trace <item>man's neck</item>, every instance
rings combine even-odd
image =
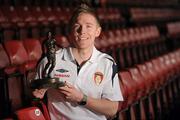
[[[78,63],[80,65],[84,64],[87,60],[89,60],[93,52],[93,47],[89,48],[83,49],[72,48],[72,51],[73,55]]]

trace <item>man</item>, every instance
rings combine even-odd
[[[95,38],[100,35],[101,29],[98,18],[93,10],[86,5],[82,3],[75,11],[72,17],[70,22],[71,30],[71,34],[72,38],[70,42],[72,47],[61,49],[56,52],[56,64],[51,76],[59,78],[61,80],[66,81],[66,85],[57,89],[42,89],[38,90],[36,89],[33,93],[35,97],[42,98],[47,90],[47,92],[49,113],[52,120],[62,120],[66,119],[75,120],[106,120],[107,117],[115,115],[117,111],[118,107],[118,102],[123,100],[122,94],[119,85],[119,81],[117,73],[116,66],[113,59],[108,55],[97,50],[94,45]],[[42,77],[42,72],[44,67],[47,62],[47,58],[41,61],[37,77],[40,78]]]

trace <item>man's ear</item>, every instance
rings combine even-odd
[[[98,27],[96,31],[96,37],[100,37],[99,36],[101,32],[101,27]]]

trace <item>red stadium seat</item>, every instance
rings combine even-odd
[[[174,80],[176,73],[175,75],[176,71],[176,68],[175,70],[174,65],[172,59],[173,59],[170,55],[173,53],[169,53],[164,56],[166,68],[168,73],[169,73],[169,75],[167,79],[167,83],[165,87],[166,87],[165,90],[166,88],[166,93],[169,106],[170,107],[172,105],[173,101],[173,89],[172,84]]]
[[[6,50],[8,54],[10,59],[11,65],[16,66],[24,64],[26,61],[27,63],[28,57],[28,56],[24,47],[22,41],[13,40],[9,40],[9,41],[4,42],[4,45]]]
[[[0,58],[1,56],[0,63],[0,102],[1,100],[0,104],[1,108],[0,106],[0,116],[4,116],[4,111],[7,112],[5,108],[7,108],[6,104],[5,106],[6,102],[5,104],[6,101],[5,96],[7,96],[7,93],[5,91],[7,90],[6,87],[7,86],[5,80],[5,78],[4,69],[10,65],[10,62],[7,54],[2,45],[1,43],[0,46]]]
[[[107,41],[107,37],[105,32],[101,32],[100,36],[95,40],[95,44],[96,44],[98,49],[101,51],[106,52],[107,46],[108,46]]]
[[[136,102],[137,96],[137,91],[138,93],[137,89],[138,91],[137,85],[133,79],[132,78],[131,74],[127,71],[122,71],[120,72],[119,73],[119,77],[123,85],[124,92],[125,94],[124,93],[125,97],[125,100],[121,109],[123,110],[124,109],[130,106],[135,102]],[[132,120],[135,116],[136,118],[135,112],[132,108],[130,111],[131,116],[127,116],[125,117],[130,117]],[[128,110],[127,112],[129,112]]]
[[[31,38],[23,40],[23,44],[25,48],[28,55],[28,60],[25,65],[21,67],[21,72],[24,76],[24,91],[26,95],[26,97],[30,97],[31,96],[31,92],[32,92],[29,88],[30,79],[31,80],[33,79],[35,75],[36,69],[37,64],[40,59],[42,55],[42,48],[39,40],[37,39],[29,39]],[[27,100],[29,99],[27,98],[26,98]]]
[[[154,87],[152,82],[153,82],[154,77],[150,72],[148,68],[145,64],[139,64],[141,65],[136,65],[140,72],[144,80],[146,89],[145,94],[147,95],[146,97],[148,101],[148,103],[145,103],[146,100],[144,99],[142,99],[142,105],[143,103],[146,107],[145,106],[146,115],[148,115],[148,118],[154,119],[155,115],[154,117],[155,111],[153,109],[155,106],[152,101],[153,101]]]
[[[2,10],[0,10],[0,20],[1,26],[2,28],[4,23],[8,23],[8,21],[7,17],[3,14]]]
[[[133,105],[132,107],[135,109],[136,108],[136,111],[137,112],[136,115],[138,117],[137,119],[145,119],[146,118],[146,116],[148,117],[151,116],[152,119],[154,118],[154,111],[152,110],[152,104],[150,99],[148,99],[148,105],[149,105],[149,107],[145,107],[145,101],[148,97],[147,97],[148,95],[146,94],[147,90],[146,91],[147,87],[146,87],[146,82],[148,82],[148,81],[145,81],[146,79],[144,79],[144,77],[140,74],[140,71],[137,68],[130,68],[130,69],[128,69],[128,70],[131,74],[132,75],[132,78],[135,81],[138,89],[138,91],[137,91],[138,93],[137,93],[138,94],[136,99],[137,99],[137,101],[140,100],[140,104],[138,106],[140,106],[140,109],[137,109],[137,105]],[[140,111],[140,116],[138,116],[138,112],[137,111]],[[147,108],[151,108],[151,109],[147,109]],[[146,109],[146,112],[145,112],[145,109]],[[149,112],[147,113],[147,111]],[[148,114],[149,116],[147,116]],[[147,114],[147,115],[144,114]],[[150,114],[150,115],[149,115]]]
[[[32,36],[32,33],[32,32],[37,30],[37,28],[36,28],[38,24],[38,22],[34,15],[32,14],[28,6],[20,6],[16,7],[16,10],[18,14],[23,20],[26,25],[27,26],[25,26],[19,30],[19,39],[21,40],[25,39],[29,37],[38,37],[36,36]]]
[[[4,42],[2,41],[13,39],[13,38],[15,35],[15,31],[13,29],[13,24],[6,14],[7,13],[4,13],[1,7],[0,14],[0,27],[4,29],[1,30],[3,30],[1,34],[2,34],[2,36],[1,40],[2,38],[1,42]]]
[[[16,112],[15,114],[17,115],[18,120],[46,120],[40,109],[37,107],[30,107],[28,108],[21,109],[17,111]]]
[[[55,24],[53,25],[58,25],[60,22],[57,16],[56,15],[55,13],[54,15],[52,8],[50,7],[46,7],[48,6],[44,7],[41,8],[43,13],[47,19],[48,21],[49,22]]]
[[[37,99],[39,100],[36,100],[32,101],[32,105],[35,106],[39,106],[37,107],[41,108],[41,110],[46,120],[50,120],[50,117],[49,112],[47,106],[44,101]]]
[[[7,40],[14,39],[18,39],[18,35],[19,29],[23,28],[26,24],[25,23],[22,18],[18,15],[18,13],[15,8],[14,6],[2,6],[1,8],[3,13],[7,18],[9,22],[10,24],[11,22],[11,27],[5,31],[4,32],[4,33],[5,40],[9,39]]]
[[[37,62],[40,58],[42,54],[42,50],[40,41],[37,39],[25,39],[24,41],[23,39],[23,44],[28,54],[28,61],[33,61]]]
[[[58,46],[59,47],[64,48],[70,46],[70,44],[67,37],[63,35],[57,35],[56,37],[55,35],[56,42]]]
[[[1,43],[0,45],[0,57],[1,55],[0,64],[0,69],[2,69],[8,66],[9,66],[10,62],[7,54],[5,50],[4,49],[3,45]]]
[[[7,39],[9,39],[4,35],[8,32],[6,31],[10,31],[7,29],[10,29],[11,24],[8,19],[7,16],[4,15],[1,9],[0,11],[0,27],[4,29],[3,31],[2,29],[2,33],[0,34],[2,34],[1,41],[2,42]],[[13,36],[8,36],[10,40],[10,38]]]
[[[29,8],[32,13],[32,15],[34,15],[38,23],[42,24],[43,25],[47,25],[48,23],[48,21],[42,11],[40,6],[36,6],[38,7],[33,7]]]
[[[18,14],[28,26],[36,26],[37,24],[37,20],[36,19],[31,12],[28,6],[19,6],[15,8]]]
[[[13,40],[9,40],[9,41],[4,42],[4,46],[8,55],[10,59],[10,63],[11,63],[9,67],[8,67],[4,70],[6,78],[5,80],[7,85],[7,93],[9,98],[5,98],[7,99],[7,102],[10,102],[11,100],[11,110],[13,111],[21,107],[22,107],[23,102],[22,97],[24,91],[23,90],[23,83],[24,85],[22,78],[22,74],[20,72],[22,66],[24,66],[28,59],[28,56],[22,42],[20,41]]]
[[[6,15],[9,21],[10,22],[14,24],[14,25],[19,27],[23,27],[25,24],[22,18],[20,17],[19,16],[14,6],[4,6],[1,8],[4,14],[5,15]]]
[[[144,96],[145,96],[146,91],[145,84],[146,81],[144,80],[143,76],[142,76],[137,68],[131,68],[127,70],[131,73],[132,78],[135,82],[138,88],[138,93],[137,100]]]
[[[52,10],[53,12],[57,17],[60,21],[61,22],[66,22],[67,19],[65,18],[67,18],[66,15],[65,15],[60,7],[53,7]]]
[[[35,36],[37,37],[35,38],[44,37],[46,33],[46,32],[50,30],[50,23],[44,14],[41,7],[39,6],[36,6],[29,8],[32,14],[36,19],[38,23],[38,29],[33,29],[35,30],[31,32],[33,32],[32,35]]]

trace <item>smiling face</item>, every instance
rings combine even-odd
[[[74,41],[72,41],[75,47],[81,49],[92,48],[94,46],[94,42],[95,38],[99,36],[101,31],[101,28],[98,23],[95,17],[92,15],[88,13],[80,13],[75,22],[72,26],[72,38],[73,36],[72,40]]]

